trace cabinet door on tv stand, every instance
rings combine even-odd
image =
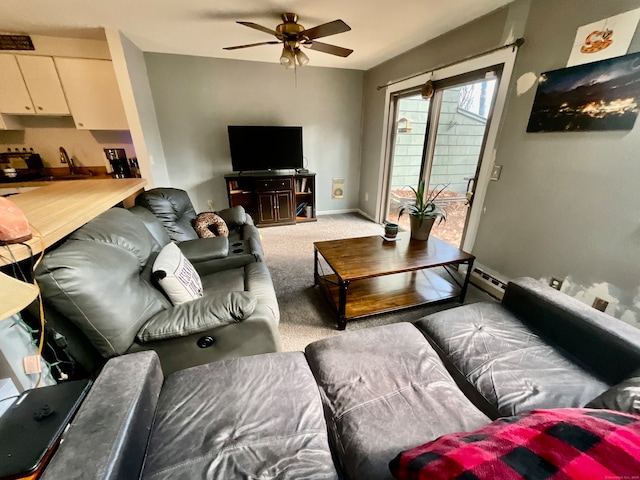
[[[293,204],[291,191],[281,191],[279,192],[264,192],[258,193],[258,224],[261,225],[294,223]]]
[[[258,222],[260,225],[265,224],[273,224],[277,223],[276,197],[271,193],[258,193]]]
[[[292,193],[288,191],[286,192],[279,192],[276,194],[277,198],[277,207],[278,221],[281,223],[289,222],[293,223],[295,220],[294,214]]]

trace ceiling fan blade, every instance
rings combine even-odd
[[[237,21],[236,23],[267,33],[275,36],[279,38],[281,35],[274,30],[260,25],[252,22]]]
[[[241,45],[229,47],[223,47],[224,50],[232,50],[245,48],[257,46],[264,45],[278,44],[282,42],[279,41],[269,41],[265,42],[262,42],[250,44]]]
[[[313,50],[334,55],[342,57],[346,57],[350,55],[353,51],[353,50],[329,44],[314,41],[310,44],[309,48]]]
[[[336,34],[346,32],[352,30],[344,21],[340,20],[334,20],[334,21],[319,25],[315,27],[300,32],[299,37],[306,37],[311,40]]]

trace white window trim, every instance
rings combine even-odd
[[[386,93],[383,126],[383,136],[379,174],[376,211],[376,221],[381,223],[384,219],[384,207],[385,190],[388,180],[388,163],[389,151],[392,147],[392,136],[388,125],[393,124],[391,107],[393,95],[398,92],[415,88],[430,80],[435,81],[449,78],[466,73],[501,64],[503,68],[499,86],[496,92],[495,104],[491,122],[487,134],[487,140],[481,160],[481,167],[479,172],[474,201],[462,249],[468,252],[472,251],[476,238],[481,215],[484,209],[484,202],[495,158],[495,152],[498,134],[502,123],[502,117],[518,48],[506,48],[462,62],[389,85],[385,88]]]

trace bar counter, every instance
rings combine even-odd
[[[0,247],[0,266],[27,259],[33,254],[34,256],[54,244],[101,213],[123,201],[126,207],[132,205],[134,197],[142,191],[147,182],[140,178],[128,178],[124,179],[100,179],[57,181],[33,190],[7,197],[23,211],[32,226],[33,238],[25,242],[31,249],[22,244],[9,245],[10,253],[4,247]]]

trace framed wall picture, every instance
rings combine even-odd
[[[632,130],[640,108],[640,52],[618,57],[542,73],[540,78],[526,132],[629,130]]]

